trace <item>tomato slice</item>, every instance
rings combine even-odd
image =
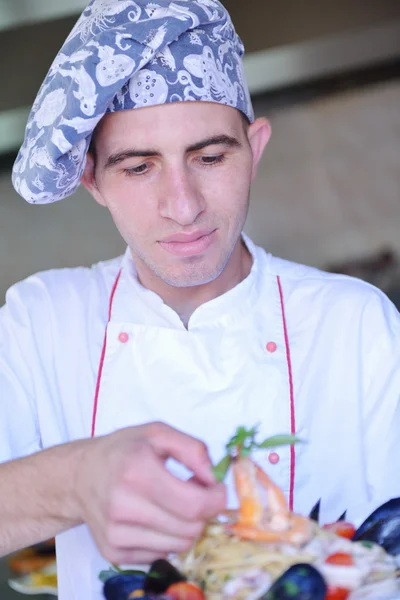
[[[346,600],[350,594],[350,590],[344,588],[333,586],[328,586],[327,595],[326,593],[325,600]]]
[[[205,595],[201,588],[194,584],[189,582],[179,582],[169,586],[165,593],[168,597],[174,600],[205,600]]]
[[[354,563],[352,555],[347,553],[342,552],[338,552],[331,555],[326,558],[325,563],[335,565],[347,566],[351,566],[355,564]]]
[[[324,529],[331,531],[337,535],[344,538],[348,539],[352,539],[356,531],[356,529],[353,524],[345,521],[340,521],[330,524],[324,525],[323,528]]]

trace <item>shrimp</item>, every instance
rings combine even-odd
[[[257,472],[255,463],[251,459],[247,458],[235,458],[233,470],[236,491],[239,501],[239,521],[240,525],[245,527],[256,528],[258,527],[262,519],[264,509],[263,508],[261,496],[257,483]]]
[[[268,543],[287,543],[297,546],[301,546],[311,539],[313,532],[313,523],[309,519],[290,512],[284,493],[270,478],[251,458],[238,456],[233,463],[233,471],[236,491],[239,501],[239,508],[236,522],[228,524],[229,529],[239,538]],[[267,509],[263,506],[260,486],[266,491]]]

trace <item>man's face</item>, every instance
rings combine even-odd
[[[140,275],[145,276],[146,272],[175,287],[197,286],[210,282],[220,275],[238,244],[248,211],[250,186],[260,154],[254,144],[238,110],[221,105],[202,102],[181,102],[155,107],[124,111],[107,115],[101,122],[96,137],[96,165],[93,173],[93,163],[89,158],[83,181],[100,204],[107,206],[118,229],[132,251]]]

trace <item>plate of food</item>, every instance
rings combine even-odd
[[[284,493],[253,459],[253,450],[298,442],[296,438],[289,436],[278,436],[256,444],[256,429],[248,430],[240,428],[227,445],[227,454],[215,469],[216,476],[222,481],[228,469],[232,469],[239,506],[237,511],[229,511],[207,524],[201,536],[188,553],[156,561],[145,570],[122,571],[114,568],[101,574],[105,600],[130,600],[137,598],[150,600],[400,600],[400,499],[394,499],[375,510],[357,530],[343,518],[336,523],[322,526],[318,525],[318,505],[308,518],[290,511]]]
[[[35,595],[46,594],[56,596],[58,595],[57,588],[57,580],[56,561],[54,560],[42,568],[31,572],[25,575],[8,580],[8,585],[16,592],[27,595]]]

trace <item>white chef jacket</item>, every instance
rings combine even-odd
[[[225,294],[199,307],[193,314],[186,329],[175,312],[154,293],[140,286],[130,251],[122,257],[87,268],[53,270],[30,277],[9,289],[6,304],[0,311],[0,461],[4,461],[58,444],[109,432],[124,427],[160,419],[207,442],[213,462],[223,457],[224,445],[238,425],[251,426],[260,423],[260,440],[270,435],[293,432],[307,442],[292,448],[279,448],[258,453],[257,460],[283,489],[295,511],[306,515],[321,498],[321,522],[334,521],[347,509],[349,519],[359,523],[372,509],[389,498],[400,495],[400,319],[397,310],[382,292],[366,283],[345,276],[329,274],[271,256],[243,236],[254,260],[249,277]],[[86,525],[58,535],[59,600],[99,600],[102,596],[98,573],[107,565],[97,551]],[[187,477],[185,468],[171,461],[170,468],[178,477]],[[232,481],[228,479],[230,506],[235,504]]]

